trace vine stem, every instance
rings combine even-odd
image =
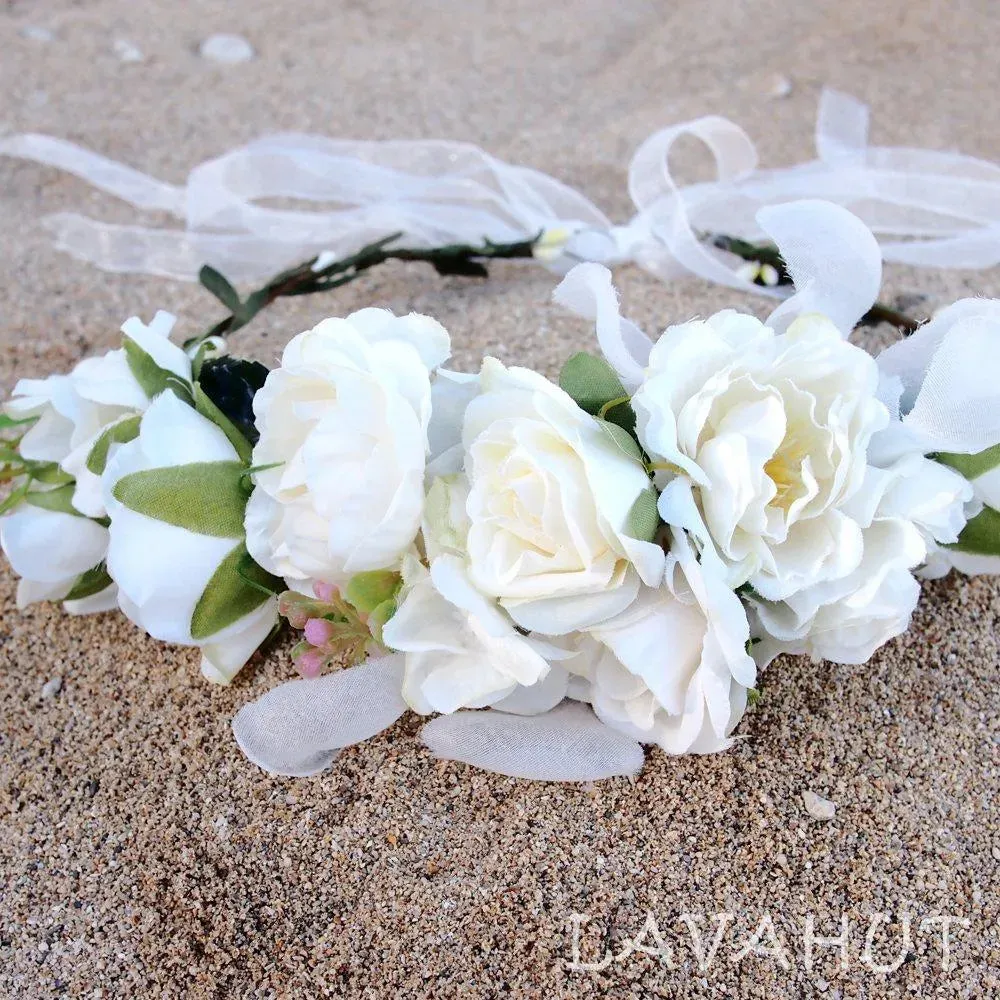
[[[196,349],[210,338],[230,334],[246,325],[261,311],[280,298],[326,292],[346,285],[368,270],[389,260],[427,262],[440,274],[484,278],[489,276],[484,261],[532,258],[543,240],[543,232],[532,239],[499,244],[488,240],[479,245],[457,243],[434,248],[420,249],[391,246],[403,236],[395,233],[364,247],[352,255],[317,268],[317,256],[278,274],[243,300],[225,276],[207,265],[200,270],[199,279],[204,287],[230,310],[229,315],[199,335],[184,342],[185,349]],[[777,248],[771,244],[756,244],[723,234],[710,233],[700,236],[703,240],[748,262],[773,268],[774,285],[791,285],[792,280]],[[860,321],[860,325],[874,325],[884,321],[896,326],[907,336],[920,326],[920,321],[882,302],[876,302]]]
[[[395,248],[390,246],[402,237],[402,233],[395,233],[364,247],[353,255],[317,268],[317,256],[279,274],[242,300],[226,278],[207,265],[200,270],[199,279],[204,287],[230,309],[230,315],[199,335],[185,342],[185,349],[196,348],[207,339],[232,333],[249,323],[258,313],[279,298],[320,293],[346,285],[371,268],[390,260],[425,262],[434,267],[438,274],[485,278],[488,274],[484,260],[532,258],[541,234],[532,239],[499,244],[488,240],[481,245],[451,244],[429,249]]]
[[[772,267],[777,275],[776,285],[789,285],[793,284],[784,261],[781,257],[777,247],[771,244],[757,244],[723,234],[705,234],[702,238],[714,246],[730,253],[748,262]],[[884,322],[895,325],[906,337],[916,331],[921,321],[878,300],[859,321],[859,326],[871,326]]]

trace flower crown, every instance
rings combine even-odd
[[[600,351],[568,358],[557,380],[486,357],[478,374],[449,371],[450,335],[434,318],[370,308],[324,322],[290,340],[276,369],[228,355],[221,340],[279,295],[330,289],[390,256],[430,261],[441,273],[480,275],[488,258],[550,255],[566,238],[551,232],[513,243],[394,251],[385,239],[344,260],[311,259],[244,300],[219,272],[203,268],[202,282],[232,310],[228,319],[182,348],[169,341],[173,317],[126,321],[122,348],[82,361],[68,374],[19,381],[4,410],[2,462],[12,489],[1,507],[0,543],[19,576],[18,604],[59,600],[70,614],[119,609],[157,640],[200,647],[205,677],[227,684],[284,620],[303,634],[292,655],[303,678],[281,685],[238,713],[232,727],[246,756],[274,774],[306,775],[325,768],[341,749],[369,738],[410,710],[430,716],[421,738],[437,755],[528,779],[591,780],[638,771],[648,743],[676,755],[729,748],[766,665],[783,652],[859,665],[907,627],[921,591],[915,575],[1000,572],[1000,301],[963,299],[874,358],[845,338],[874,302],[881,279],[880,251],[870,231],[843,207],[802,200],[760,211],[757,223],[774,239],[773,256],[797,290],[764,321],[730,310],[669,327],[653,341],[621,315],[609,271],[595,262],[573,267],[555,291],[555,301],[594,323]]]

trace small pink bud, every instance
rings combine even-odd
[[[314,592],[317,598],[322,601],[328,603],[332,601],[337,592],[337,588],[332,584],[321,581],[317,581],[314,585]]]
[[[279,614],[287,619],[294,629],[302,629],[309,617],[308,610],[309,599],[292,591],[286,591],[279,596]]]
[[[334,636],[336,629],[334,622],[321,618],[311,618],[304,624],[304,637],[312,646],[323,647]]]
[[[324,654],[319,649],[311,649],[299,654],[295,659],[295,664],[297,669],[303,678],[310,679],[318,677],[322,671],[325,660]]]

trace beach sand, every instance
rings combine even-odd
[[[0,570],[0,995],[11,997],[826,997],[1000,997],[1000,761],[1000,584],[954,577],[927,586],[911,631],[859,668],[781,659],[762,678],[763,699],[743,720],[739,747],[719,757],[673,759],[653,750],[639,778],[583,787],[520,782],[436,761],[418,742],[415,716],[342,755],[327,774],[304,781],[269,777],[243,759],[228,726],[237,708],[293,674],[287,643],[247,669],[228,690],[201,681],[195,652],[150,641],[117,615],[75,620],[46,605],[16,612],[12,572]],[[832,84],[872,104],[874,142],[959,150],[1000,161],[996,53],[1000,11],[994,3],[801,3],[577,3],[166,2],[13,2],[0,8],[0,129],[60,135],[177,183],[194,163],[268,131],[297,130],[357,138],[442,137],[474,141],[507,160],[539,167],[582,189],[614,219],[628,218],[625,166],[636,145],[656,128],[710,112],[744,125],[771,167],[808,158],[819,87]],[[185,337],[219,316],[197,286],[99,272],[54,250],[38,220],[49,211],[78,210],[117,222],[133,215],[64,173],[0,159],[0,386],[59,370],[116,344],[121,320],[165,308],[177,314]],[[421,266],[388,265],[333,296],[278,304],[237,337],[235,347],[273,363],[287,339],[324,317],[371,304],[435,314],[451,331],[459,367],[473,367],[485,352],[553,374],[566,355],[591,343],[589,328],[550,304],[551,275],[513,264],[493,267],[489,282],[439,278]],[[627,312],[651,330],[732,304],[765,315],[767,302],[689,279],[665,285],[632,267],[616,274]],[[1000,295],[1000,273],[890,269],[885,294],[917,296],[924,312],[966,294]],[[220,30],[245,34],[257,51],[253,61],[226,67],[198,56],[199,41]],[[730,912],[715,960],[700,970],[685,912],[708,940]],[[838,934],[848,919],[847,963],[834,945],[806,957],[806,921],[823,937]],[[645,925],[645,945],[654,946],[649,913],[673,959],[627,951]],[[783,955],[739,955],[756,931],[771,950],[767,914]],[[943,969],[940,926],[921,921],[953,915],[951,969]],[[837,804],[832,820],[813,819],[802,798],[811,791]],[[123,63],[113,46],[120,39],[140,48],[144,61]],[[602,971],[580,969],[609,950],[619,958]],[[895,972],[874,972],[902,950],[907,957]],[[45,698],[42,685],[58,676],[61,691]],[[865,339],[884,342],[893,332],[881,327]],[[691,172],[705,165],[688,149]]]

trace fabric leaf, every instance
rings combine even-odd
[[[977,516],[968,522],[959,537],[959,541],[945,547],[962,552],[981,555],[1000,556],[1000,512],[987,506]]]
[[[972,480],[1000,465],[1000,443],[990,448],[975,454],[937,453],[936,460],[954,469],[967,479]]]
[[[584,352],[578,352],[569,358],[563,366],[559,376],[559,386],[571,396],[578,405],[587,412],[596,415],[604,405],[613,399],[627,394],[618,375],[605,360]]]
[[[243,464],[249,466],[252,456],[252,447],[250,443],[237,427],[219,408],[205,392],[200,384],[195,383],[193,388],[194,394],[194,402],[196,410],[221,429],[235,449]]]
[[[101,561],[98,565],[83,573],[77,578],[64,600],[79,600],[96,595],[112,585],[113,581],[107,571],[105,562]]]
[[[244,534],[244,515],[247,497],[243,484],[244,466],[238,461],[218,461],[148,469],[125,475],[114,485],[113,494],[123,505],[136,512],[199,534],[227,538],[242,538]]]
[[[0,413],[0,431],[3,431],[26,425],[33,424],[39,419],[38,416],[30,416],[22,418],[15,418],[7,414]]]
[[[396,572],[385,570],[376,570],[355,574],[349,581],[344,592],[345,599],[360,613],[371,613],[378,607],[395,596],[401,584],[401,576]]]
[[[91,449],[86,461],[86,467],[93,474],[100,475],[105,471],[111,446],[115,443],[127,443],[133,440],[138,436],[141,419],[141,413],[125,418],[113,424],[104,431],[98,438]]]
[[[660,519],[657,506],[658,498],[656,489],[650,485],[638,495],[629,512],[626,523],[625,532],[631,537],[645,541],[652,542],[660,525]]]
[[[253,560],[249,552],[245,551],[237,567],[240,575],[246,584],[264,594],[268,597],[277,595],[285,590],[285,583],[281,578],[271,574]]]
[[[205,265],[200,269],[198,277],[200,284],[232,312],[234,313],[239,309],[241,302],[238,292],[224,275],[209,265]]]
[[[372,636],[379,644],[383,644],[382,632],[385,625],[397,611],[397,602],[395,597],[386,600],[373,609],[369,615],[367,623]]]
[[[191,389],[188,383],[173,372],[158,365],[151,355],[129,336],[123,336],[123,345],[130,370],[150,401],[168,388],[187,402],[191,402]]]
[[[5,514],[14,509],[25,499],[31,485],[30,480],[26,480],[11,491],[9,495],[0,502],[0,515]]]
[[[267,593],[247,583],[240,570],[247,553],[245,546],[241,541],[221,562],[206,586],[193,611],[190,630],[192,638],[197,641],[205,640],[254,611],[269,598]]]
[[[56,462],[43,462],[27,461],[25,465],[25,470],[32,480],[48,485],[66,485],[74,482],[73,477],[60,468]]]
[[[643,457],[639,445],[630,433],[618,424],[601,419],[597,419],[597,423],[602,432],[609,437],[616,447],[626,455],[631,458],[641,462]]]
[[[599,415],[611,422],[622,427],[627,431],[632,431],[635,425],[635,415],[629,402],[629,396],[616,372],[605,360],[583,352],[578,352],[567,361],[560,372],[559,384],[583,410],[595,416]]]
[[[74,484],[70,483],[51,490],[27,492],[24,498],[27,503],[39,508],[81,517],[85,516],[72,506],[72,500],[75,488]]]

